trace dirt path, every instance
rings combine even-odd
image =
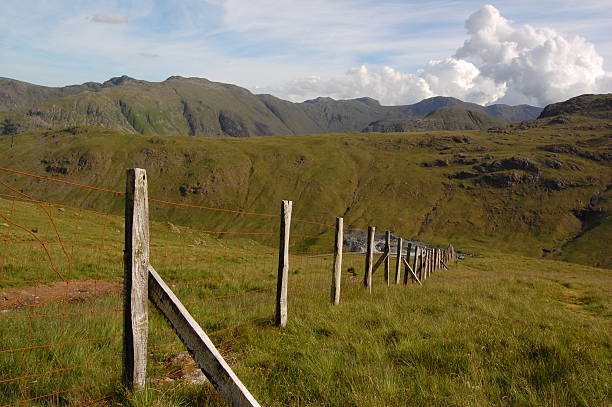
[[[113,294],[117,294],[121,292],[121,285],[116,282],[100,280],[73,280],[65,282],[59,281],[48,284],[7,289],[0,292],[0,310],[15,309],[43,305],[52,301],[86,302],[104,295]]]

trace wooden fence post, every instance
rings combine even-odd
[[[429,252],[429,275],[431,276],[433,273],[436,266],[436,249],[430,249]]]
[[[287,293],[289,262],[289,246],[290,230],[292,207],[292,201],[283,200],[281,204],[280,227],[280,234],[279,257],[277,282],[276,303],[275,325],[285,329],[287,322]]]
[[[433,258],[434,260],[434,264],[433,271],[436,272],[438,271],[438,260],[439,262],[438,255],[439,253],[437,248],[432,249],[434,250],[433,254],[434,254]]]
[[[390,283],[390,277],[391,255],[391,233],[390,231],[386,231],[385,236],[385,251],[387,254],[387,256],[385,260],[385,265],[384,276],[385,282],[388,286]]]
[[[375,226],[368,226],[367,246],[367,250],[366,254],[365,265],[364,284],[367,289],[371,294],[372,288],[372,281],[373,259],[373,255],[375,240]]]
[[[395,284],[400,284],[401,274],[402,255],[403,251],[403,240],[400,236],[398,239],[397,254],[397,258],[395,274]]]
[[[332,305],[339,305],[341,290],[341,275],[342,271],[343,249],[343,218],[339,216],[336,220],[336,229],[334,251],[334,265],[332,273],[331,298]]]
[[[145,387],[147,356],[148,326],[148,278],[149,256],[149,224],[147,179],[145,170],[137,168],[127,170],[125,210],[124,272],[124,315],[123,352],[123,382],[131,391]]]
[[[409,277],[411,277],[411,280],[414,281],[414,277],[412,275],[409,271],[408,267],[410,260],[412,245],[413,244],[409,243],[407,245],[407,251],[405,259],[406,259],[406,263],[404,278],[403,282],[405,286],[406,284],[407,286]]]
[[[415,256],[413,262],[413,269],[415,273],[418,277],[420,280],[420,270],[417,268],[420,251],[420,250],[419,246],[415,244]]]

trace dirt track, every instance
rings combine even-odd
[[[73,280],[68,282],[59,281],[48,284],[7,289],[0,292],[0,310],[12,309],[16,309],[41,305],[54,301],[83,302],[109,294],[118,294],[121,290],[121,285],[116,282],[97,280]]]

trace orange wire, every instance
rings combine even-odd
[[[121,334],[116,334],[114,335],[110,335],[105,337],[97,338],[89,338],[81,340],[70,341],[66,342],[60,342],[52,344],[38,345],[20,348],[16,348],[3,350],[0,350],[0,353],[4,353],[22,351],[26,350],[35,349],[45,348],[57,346],[69,345],[81,343],[94,342],[100,341],[117,338],[124,336]]]
[[[217,208],[191,204],[172,202],[153,198],[149,198],[149,200],[155,202],[170,205],[184,207],[194,208],[198,209],[202,209],[240,214],[258,216],[273,217],[277,217],[280,215],[276,214],[260,213],[236,210],[221,208]]]
[[[44,204],[51,206],[59,207],[95,213],[101,215],[113,216],[115,217],[124,218],[124,216],[115,214],[88,209],[61,204],[54,203],[42,200],[25,198],[13,195],[4,194],[0,194],[0,197],[4,197],[9,198],[18,199],[22,201],[33,202],[37,203]]]
[[[40,179],[62,183],[69,185],[95,190],[113,193],[116,194],[126,194],[123,192],[87,185],[85,184],[81,184],[60,179],[49,177],[37,175],[21,171],[4,168],[0,167],[0,171],[3,171],[23,175]]]

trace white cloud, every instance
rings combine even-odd
[[[120,14],[109,13],[111,14],[97,14],[92,17],[91,21],[98,23],[113,24],[124,24],[128,22],[127,16]]]
[[[156,58],[160,57],[160,55],[155,53],[147,52],[142,52],[138,54],[141,55],[139,56],[146,58]]]
[[[465,25],[469,37],[452,57],[431,61],[414,74],[400,72],[387,66],[374,71],[365,66],[349,70],[343,77],[329,79],[311,78],[292,81],[271,91],[296,101],[323,95],[341,98],[368,96],[379,99],[383,104],[411,103],[435,95],[450,96],[481,104],[489,104],[498,101],[508,103],[529,103],[542,106],[584,93],[612,92],[612,74],[604,71],[603,60],[593,45],[580,36],[562,34],[550,28],[536,28],[529,25],[516,26],[501,15],[495,7],[486,5],[469,17]]]

